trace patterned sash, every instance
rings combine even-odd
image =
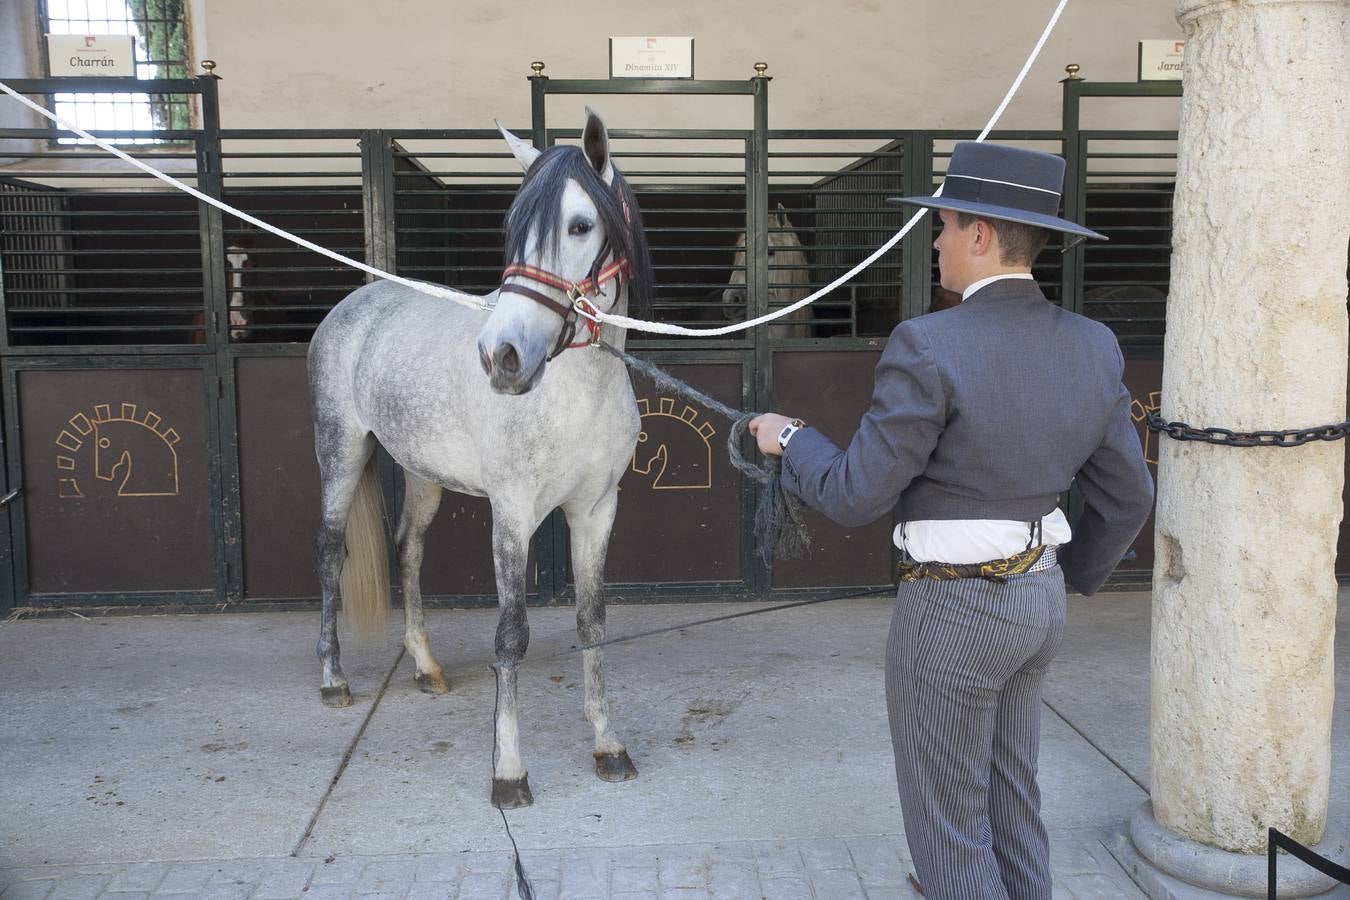
[[[950,564],[938,562],[902,562],[899,567],[899,577],[901,582],[913,582],[925,579],[940,581],[968,578],[979,578],[996,583],[1006,583],[1009,577],[1027,573],[1041,561],[1049,547],[1041,545],[1005,558],[976,564]],[[1039,568],[1048,568],[1055,563],[1054,553],[1046,560],[1048,564]]]

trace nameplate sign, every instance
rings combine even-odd
[[[83,35],[47,34],[50,75],[57,77],[80,76],[131,77],[136,76],[133,42],[133,37],[129,35]]]
[[[694,75],[694,37],[651,36],[635,37],[610,37],[610,78],[677,78],[692,79]]]
[[[1181,81],[1183,72],[1182,62],[1185,40],[1140,40],[1139,45],[1139,81]]]

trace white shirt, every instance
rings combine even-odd
[[[991,276],[980,280],[972,284],[965,289],[962,295],[962,302],[966,300],[977,291],[990,284],[996,281],[1007,279],[1018,279],[1033,280],[1032,273],[1010,273]]]
[[[1058,508],[1043,518],[1033,540],[1032,522],[1011,520],[922,520],[902,523],[895,528],[893,538],[895,545],[905,551],[911,559],[920,562],[934,561],[955,564],[974,564],[1004,558],[1038,545],[1057,546],[1071,541],[1072,532],[1064,513]]]
[[[1057,508],[1042,520],[1033,539],[1031,522],[1008,520],[921,520],[897,525],[893,537],[894,543],[917,562],[937,561],[953,564],[974,564],[1004,558],[1027,549],[1030,537],[1031,546],[1042,544],[1054,546],[1070,542],[1072,531],[1062,511]],[[963,301],[987,285],[1003,279],[1033,279],[1031,273],[1012,273],[992,276],[978,281],[967,287],[962,296]]]

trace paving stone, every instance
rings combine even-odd
[[[459,887],[458,900],[506,900],[509,891],[512,897],[516,891],[512,880],[508,890],[508,879],[504,873],[471,873],[464,876]]]
[[[412,886],[416,869],[416,861],[401,859],[399,860],[381,860],[368,863],[361,875],[356,892],[361,895],[383,893],[404,894]]]
[[[866,900],[866,896],[856,873],[850,869],[836,869],[815,870],[810,873],[810,881],[817,897],[833,900]]]
[[[252,896],[253,886],[246,883],[231,883],[215,884],[209,883],[205,888],[194,896],[200,900],[247,900]]]
[[[418,859],[414,869],[414,882],[444,882],[457,883],[466,871],[461,854],[439,854]]]
[[[806,879],[805,864],[796,843],[774,843],[756,847],[756,862],[761,878],[775,879],[784,877]]]
[[[335,858],[333,862],[321,861],[315,864],[310,880],[311,893],[315,885],[337,884],[344,885],[351,887],[358,883],[360,875],[366,864],[366,860],[355,858]]]
[[[617,867],[612,869],[610,875],[610,893],[619,893],[656,892],[659,887],[659,874],[657,869],[654,865],[647,868]]]
[[[514,870],[514,859],[510,853],[473,853],[462,855],[466,873],[493,874],[505,874]]]
[[[1116,878],[1101,873],[1086,875],[1071,875],[1063,878],[1061,882],[1076,900],[1121,900],[1121,898],[1141,898],[1145,896],[1129,878],[1123,872]]]
[[[658,850],[658,862],[659,882],[663,891],[684,888],[706,889],[707,881],[705,857],[706,850],[701,847],[696,848],[667,846]]]
[[[853,860],[846,843],[840,839],[827,839],[825,840],[803,841],[799,845],[802,858],[810,872],[840,869],[853,870]]]
[[[115,874],[105,891],[111,893],[152,892],[157,888],[167,874],[168,866],[158,863],[136,863],[124,867]]]
[[[6,887],[0,895],[0,900],[44,900],[49,894],[55,884],[55,880],[44,879],[15,882]]]
[[[110,874],[85,875],[77,874],[70,874],[59,878],[54,883],[52,891],[48,896],[48,900],[95,900],[112,879]]]
[[[872,886],[901,885],[905,883],[905,870],[893,838],[883,837],[863,837],[846,839],[853,862],[853,867],[864,886]]]
[[[347,900],[354,896],[352,886],[348,884],[329,884],[311,884],[301,896],[305,900]]]
[[[615,893],[610,895],[609,900],[659,900],[659,895],[654,892],[624,892],[622,893]]]
[[[708,891],[711,896],[720,900],[743,900],[759,896],[759,878],[753,863],[737,862],[717,862],[708,868]]]
[[[812,900],[813,896],[809,884],[804,878],[781,877],[769,879],[761,878],[761,895],[764,900]]]
[[[253,897],[257,900],[293,900],[301,896],[315,871],[316,865],[314,861],[306,859],[279,858],[262,860],[257,885]]]
[[[869,887],[865,888],[867,900],[919,900],[920,895],[907,886],[887,886]],[[1072,900],[1054,893],[1055,900]]]
[[[405,896],[405,900],[451,900],[456,896],[457,888],[455,884],[451,882],[420,881],[415,883]]]
[[[660,895],[661,900],[709,900],[709,895],[706,889],[696,888],[676,888],[672,889],[663,889]]]
[[[603,898],[608,895],[609,860],[607,851],[588,851],[565,854],[561,862],[560,890],[563,897],[588,897]]]
[[[204,889],[213,877],[216,867],[214,863],[187,863],[173,865],[155,891],[155,895],[168,894],[197,893]]]

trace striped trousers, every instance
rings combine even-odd
[[[1041,691],[1046,669],[1063,640],[1066,599],[1062,571],[1058,566],[1010,578],[1005,585],[978,579],[901,583],[888,641],[886,667],[887,704],[905,832],[918,877],[929,900],[1050,900],[1051,886],[1047,835],[1040,817],[1040,794],[1036,779],[1039,744]]]

